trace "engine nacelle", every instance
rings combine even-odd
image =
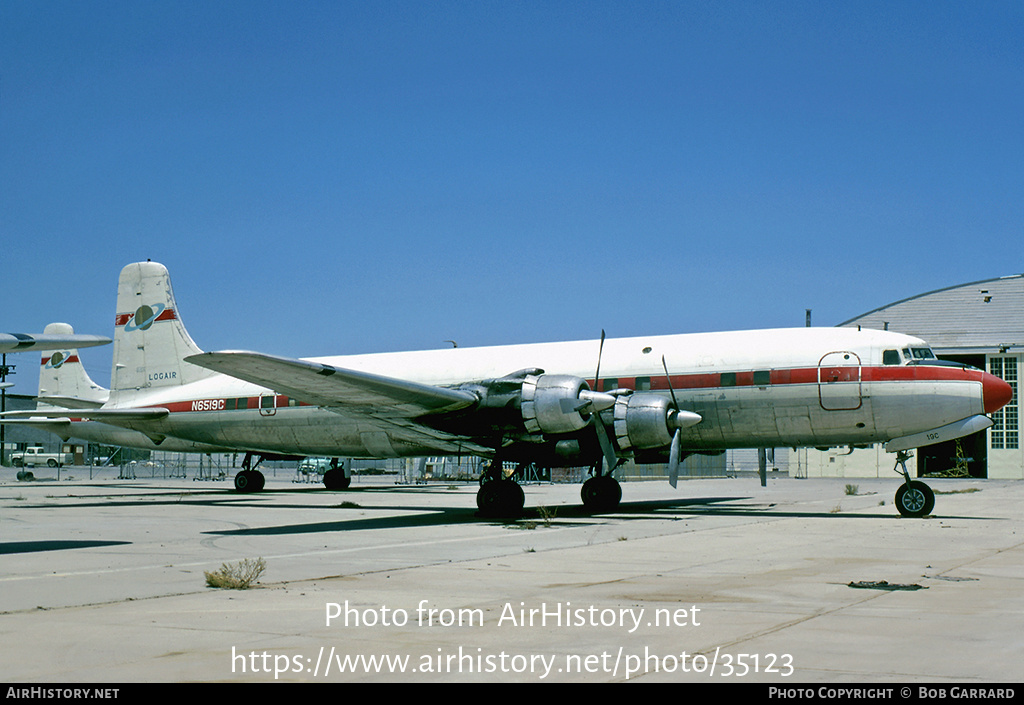
[[[521,411],[525,426],[528,432],[536,434],[563,434],[578,431],[586,426],[589,421],[590,416],[585,397],[590,393],[589,386],[586,381],[581,378],[565,375],[544,374],[526,376],[522,384],[521,399]]]
[[[618,397],[614,407],[614,429],[617,442],[621,449],[638,448],[642,449],[664,447],[671,443],[675,427],[672,420],[676,413],[667,399],[657,394],[643,393]]]

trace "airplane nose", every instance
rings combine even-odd
[[[988,373],[984,373],[983,381],[983,399],[984,409],[986,414],[995,412],[1007,404],[1011,399],[1013,395],[1013,389],[1007,382],[996,376]]]

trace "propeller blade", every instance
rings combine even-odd
[[[601,362],[603,351],[603,347],[606,336],[605,330],[602,328],[597,363],[595,375],[595,391],[599,391],[597,389],[600,385],[600,376],[599,378]]]
[[[674,390],[671,384],[670,376],[668,372],[666,360],[664,354],[662,357],[663,368],[665,372],[666,377],[666,381],[669,389],[673,404],[674,409],[679,410],[679,406],[675,395]]]
[[[681,430],[676,430],[673,436],[670,451],[668,467],[669,479],[670,486],[675,489],[677,485],[679,471],[681,448]]]
[[[607,464],[609,476],[618,464],[618,459],[608,435],[607,430],[599,414],[595,414],[593,418],[604,461]]]

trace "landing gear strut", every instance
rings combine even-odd
[[[904,484],[896,491],[895,502],[900,515],[908,517],[922,517],[931,513],[935,500],[934,493],[929,486],[922,482],[910,479],[905,463],[912,455],[906,451],[897,451],[896,465],[902,467],[902,471],[894,467],[894,471],[904,476]]]

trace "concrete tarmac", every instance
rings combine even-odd
[[[663,482],[623,482],[623,503],[617,512],[590,517],[580,506],[579,485],[526,485],[527,516],[516,522],[487,521],[476,517],[474,484],[402,486],[361,482],[345,493],[271,479],[260,495],[237,495],[228,482],[173,480],[15,482],[11,470],[0,470],[0,683],[250,682],[662,682],[803,684],[808,683],[1010,683],[1019,681],[1024,648],[1024,482],[933,479],[938,496],[932,518],[903,519],[892,504],[900,479],[773,479],[763,488],[755,477],[684,481],[677,492]],[[256,585],[246,590],[207,588],[204,573],[258,557],[266,566]]]

